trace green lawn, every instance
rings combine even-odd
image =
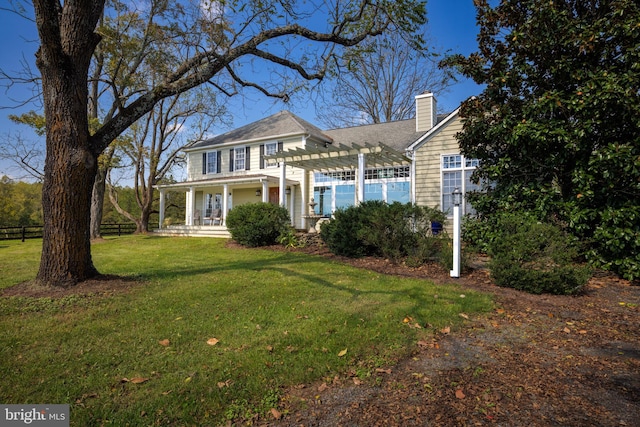
[[[286,386],[332,378],[352,371],[366,381],[377,367],[388,365],[412,352],[417,342],[439,329],[465,320],[459,314],[472,315],[489,310],[493,304],[488,296],[425,281],[393,277],[349,267],[314,255],[258,249],[225,249],[225,240],[205,238],[169,238],[146,236],[129,236],[109,239],[92,247],[94,263],[102,273],[129,276],[146,283],[125,294],[50,299],[0,298],[0,403],[69,403],[72,426],[107,425],[219,425],[230,419],[262,414],[277,406],[278,398]],[[39,261],[41,241],[0,242],[0,289],[35,277]],[[416,323],[431,326],[420,329],[411,326]],[[212,337],[218,341],[214,346],[207,343]]]

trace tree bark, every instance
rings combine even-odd
[[[92,148],[88,126],[87,103],[88,99],[87,76],[91,56],[99,40],[94,31],[97,20],[102,11],[103,1],[66,1],[62,7],[57,1],[34,0],[34,7],[41,44],[36,55],[36,64],[41,72],[46,123],[46,155],[42,197],[44,221],[42,255],[36,281],[43,286],[71,286],[99,274],[93,264],[90,249],[90,216],[91,194],[97,169],[97,153]]]

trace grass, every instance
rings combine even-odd
[[[222,425],[227,420],[265,415],[277,402],[286,387],[355,372],[361,377],[410,354],[418,340],[427,338],[435,330],[463,321],[459,313],[473,314],[491,309],[490,297],[456,288],[414,279],[392,277],[339,264],[323,258],[299,253],[226,248],[222,239],[128,236],[109,239],[92,247],[94,263],[102,273],[129,276],[145,282],[128,293],[85,297],[77,296],[55,300],[48,298],[0,298],[0,403],[67,403],[71,405],[71,425]],[[0,288],[36,277],[41,241],[11,242],[0,245]],[[414,323],[431,327],[419,329],[410,326]],[[213,346],[206,342],[213,337],[219,341]]]

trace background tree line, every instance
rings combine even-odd
[[[43,224],[42,196],[42,184],[37,182],[31,183],[20,181],[15,181],[4,175],[0,180],[0,223],[0,227],[15,227],[39,225]],[[181,194],[170,193],[165,196],[167,204],[165,218],[174,223],[184,222],[185,200]],[[115,186],[112,193],[117,194],[118,202],[122,208],[134,215],[140,215],[140,208],[136,200],[136,194],[134,188],[123,186]],[[104,198],[102,224],[116,224],[133,222],[127,216],[120,213],[109,200],[108,193]],[[159,196],[155,190],[151,212],[150,224],[155,224],[158,220]]]

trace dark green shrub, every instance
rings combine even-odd
[[[276,243],[281,234],[285,233],[289,230],[290,224],[290,217],[286,208],[274,204],[261,202],[240,205],[235,207],[228,212],[226,223],[227,227],[231,234],[233,240],[243,245],[253,247],[271,245]]]
[[[411,249],[410,247],[405,260],[406,265],[410,267],[418,267],[430,261],[436,261],[441,262],[441,254],[444,249],[448,247],[451,253],[450,245],[446,243],[451,241],[443,234],[441,234],[437,236],[421,235],[416,238],[415,244]],[[449,258],[453,258],[451,254]]]
[[[338,255],[356,258],[369,255],[374,255],[376,252],[376,248],[366,243],[363,238],[370,226],[372,217],[375,211],[382,208],[385,204],[379,201],[366,201],[359,205],[336,210],[331,221],[325,222],[321,225],[320,233],[323,240],[331,252]]]
[[[321,229],[321,236],[332,252],[343,256],[356,257],[368,255],[380,256],[396,261],[406,257],[413,264],[421,264],[428,259],[433,258],[439,247],[428,234],[431,220],[444,223],[445,215],[436,209],[426,208],[410,204],[393,203],[389,205],[380,201],[366,201],[359,205],[337,211],[333,220],[324,224]]]
[[[546,293],[561,294],[574,294],[580,291],[591,276],[590,268],[576,264],[577,251],[570,238],[556,225],[538,222],[516,213],[502,215],[496,223],[499,230],[489,248],[492,259],[489,265],[492,277],[499,286],[514,288],[536,294]]]

